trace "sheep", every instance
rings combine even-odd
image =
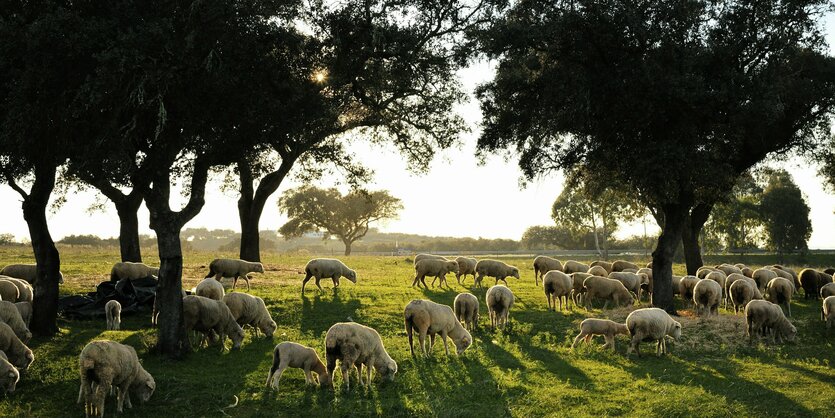
[[[826,297],[835,295],[835,283],[829,283],[827,284],[826,284],[820,288],[820,295],[821,299],[825,299]]]
[[[829,275],[835,275],[835,268],[830,267],[825,269],[824,268],[823,272]]]
[[[729,302],[731,302],[730,288],[734,282],[743,279],[748,279],[744,275],[737,273],[732,273],[726,277],[723,288],[724,296],[725,308],[727,308]],[[754,285],[758,288],[757,284],[754,280]]]
[[[819,296],[820,288],[827,283],[832,283],[832,277],[822,272],[809,268],[807,268],[802,270],[798,278],[804,291],[804,299],[810,299],[808,298],[817,299]]]
[[[28,327],[30,323],[32,315],[32,302],[15,302],[15,306],[19,312],[21,317],[23,321],[26,325]]]
[[[701,316],[703,315],[708,316],[712,314],[718,315],[718,309],[722,296],[722,286],[716,281],[708,279],[704,279],[697,282],[693,289],[693,299],[695,310],[697,315]]]
[[[198,283],[194,290],[195,295],[206,297],[215,300],[223,300],[225,293],[224,287],[220,282],[213,278],[205,278]]]
[[[137,262],[117,262],[112,266],[110,276],[110,281],[118,281],[123,279],[136,280],[153,276],[159,276],[159,268],[153,267]]]
[[[535,276],[535,283],[538,287],[539,281],[548,271],[555,270],[563,271],[563,267],[562,263],[558,260],[547,256],[538,256],[533,260],[533,265]]]
[[[3,394],[10,394],[15,391],[17,382],[19,381],[20,373],[8,360],[6,354],[2,351],[0,351],[0,388]]]
[[[461,322],[465,324],[465,328],[471,331],[478,326],[479,304],[477,297],[470,293],[461,293],[456,296],[453,304],[455,316]]]
[[[605,342],[603,348],[609,347],[615,352],[615,335],[629,335],[629,330],[626,324],[621,324],[610,320],[604,319],[589,318],[584,320],[580,323],[580,332],[575,338],[571,346],[572,351],[576,345],[582,338],[588,344],[592,337],[598,335],[604,336]]]
[[[449,354],[447,336],[451,339],[456,347],[458,355],[462,354],[472,343],[472,336],[461,324],[450,307],[427,300],[413,300],[404,308],[404,323],[410,346],[410,353],[414,357],[413,340],[413,332],[417,330],[419,337],[419,344],[425,356],[431,353],[436,333],[441,335],[447,357]],[[427,333],[431,339],[427,351],[426,342]]]
[[[621,270],[621,272],[638,273],[639,269],[628,268],[624,268],[626,269]]]
[[[612,262],[597,260],[599,261],[595,261],[590,264],[590,267],[599,266],[603,267],[606,271],[607,273],[605,274],[611,273],[613,268],[613,264]]]
[[[501,285],[494,285],[488,289],[486,296],[486,300],[489,316],[491,320],[491,327],[494,329],[499,326],[504,330],[509,321],[509,312],[515,301],[515,297],[511,290],[505,286]]]
[[[626,269],[633,269],[637,270],[640,268],[634,263],[623,260],[617,260],[612,263],[612,272],[620,272]]]
[[[110,300],[105,304],[106,322],[107,330],[119,330],[121,320],[120,316],[122,307],[118,301],[114,300]]]
[[[639,344],[643,341],[657,341],[656,352],[658,356],[669,353],[666,342],[665,337],[670,336],[677,341],[681,336],[681,324],[670,317],[664,310],[657,308],[642,308],[634,311],[629,314],[626,319],[626,325],[631,336],[631,344],[627,354],[629,354],[634,350],[640,358]]]
[[[349,371],[359,364],[359,380],[362,385],[370,384],[372,375],[372,366],[385,380],[393,381],[398,369],[397,364],[386,351],[379,333],[372,328],[356,323],[351,322],[347,323],[337,323],[331,326],[326,333],[325,340],[327,371],[329,378],[328,386],[332,387],[333,373],[336,366],[336,360],[340,360],[342,375],[346,390],[350,390]],[[366,368],[367,378],[364,384],[362,377],[362,366]]]
[[[835,324],[835,296],[828,296],[822,300],[821,318],[826,324],[827,334],[831,331],[829,331]]]
[[[356,285],[357,279],[356,272],[337,259],[317,258],[309,261],[305,267],[305,277],[302,284],[302,294],[304,294],[304,289],[307,282],[313,277],[316,285],[320,291],[325,292],[319,283],[322,278],[331,278],[334,285],[334,291],[339,285],[339,281],[340,277],[344,277]]]
[[[34,360],[34,354],[17,336],[12,328],[4,322],[0,322],[0,351],[4,351],[10,362],[22,371],[26,371]]]
[[[34,286],[37,280],[37,264],[12,264],[4,267],[0,272],[0,276],[6,276],[23,280]],[[64,283],[64,278],[63,273],[59,271],[58,281],[59,285]]]
[[[764,300],[755,300],[750,302],[746,305],[745,312],[747,327],[746,331],[749,338],[749,342],[753,342],[753,338],[757,334],[765,335],[766,331],[770,336],[773,343],[777,336],[777,341],[781,342],[784,338],[789,341],[793,341],[795,339],[797,332],[796,328],[790,323],[783,313],[782,309],[777,305]]]
[[[754,269],[746,266],[739,269],[741,270],[743,275],[750,278],[753,278],[753,275]]]
[[[264,273],[264,268],[261,262],[253,262],[237,259],[214,259],[209,266],[209,272],[205,278],[214,277],[218,282],[224,277],[229,278],[233,278],[233,282],[232,291],[236,288],[237,281],[239,277],[245,279],[247,286],[247,291],[250,291],[250,278],[248,274],[252,272]]]
[[[569,260],[564,263],[562,271],[568,274],[579,272],[584,273],[588,272],[590,266],[573,260]]]
[[[575,306],[580,303],[580,299],[583,297],[585,290],[583,286],[583,281],[592,275],[585,273],[577,272],[569,275],[572,279],[573,287],[571,295],[571,299]]]
[[[679,276],[673,275],[671,277],[671,282],[673,293],[673,295],[679,294],[680,288],[680,283],[683,276]],[[642,286],[642,290],[647,290],[643,288]],[[648,279],[651,280],[651,278]]]
[[[609,273],[604,267],[600,266],[591,266],[587,272],[589,274],[596,276],[606,277]]]
[[[780,265],[773,265],[772,267],[786,273],[792,277],[785,277],[793,282],[795,286],[795,290],[800,290],[801,286],[798,273],[794,270]]]
[[[130,346],[107,340],[89,342],[82,350],[79,356],[79,363],[80,385],[78,403],[84,403],[86,416],[104,416],[105,397],[115,385],[117,397],[117,412],[121,413],[125,404],[131,409],[130,393],[132,392],[143,402],[147,402],[154,392],[156,385],[152,376],[142,367],[135,349]]]
[[[719,284],[722,289],[725,289],[725,284],[727,277],[723,271],[719,270],[714,270],[706,275],[704,278],[705,279],[714,281]]]
[[[415,264],[415,277],[412,284],[413,287],[417,285],[423,284],[424,288],[428,288],[425,281],[425,276],[430,276],[440,280],[439,286],[443,287],[446,282],[446,274],[451,273],[457,274],[459,270],[458,265],[456,261],[429,259],[423,259]],[[432,285],[434,288],[434,279]]]
[[[28,327],[15,303],[4,301],[0,301],[0,322],[4,322],[10,326],[15,334],[22,342],[26,343],[31,339],[32,335],[28,328]]]
[[[26,302],[33,303],[33,295],[34,291],[32,285],[24,280],[7,276],[0,276],[0,279],[8,281],[12,283],[17,287],[19,292],[17,302]]]
[[[561,312],[563,309],[563,299],[565,299],[565,303],[567,307],[567,300],[573,288],[573,282],[571,277],[561,271],[553,270],[546,273],[543,279],[543,285],[545,294],[549,309],[553,309],[556,311],[557,300],[559,302]]]
[[[476,269],[477,275],[475,278],[475,285],[480,288],[483,277],[487,276],[494,277],[497,285],[499,280],[503,281],[507,284],[506,277],[514,277],[518,280],[520,278],[519,269],[515,267],[496,260],[485,259],[477,262]]]
[[[183,318],[184,326],[188,334],[194,330],[204,333],[204,335],[209,335],[209,331],[213,331],[220,336],[220,346],[221,352],[225,350],[225,341],[227,334],[233,342],[233,349],[239,349],[244,339],[244,333],[242,329],[237,323],[230,310],[223,301],[219,301],[196,295],[189,295],[183,298]],[[191,344],[190,337],[188,342]]]
[[[266,338],[271,338],[277,328],[277,324],[272,318],[262,298],[243,293],[231,293],[225,295],[222,300],[226,304],[235,320],[240,326],[249,325],[253,327],[257,337],[259,328],[264,333]]]
[[[648,281],[645,275],[639,275],[635,273],[624,272],[613,272],[608,275],[608,279],[614,279],[620,281],[626,289],[635,294],[635,297],[640,301],[641,290],[641,286],[644,281]]]
[[[12,302],[12,303],[17,302],[20,294],[18,288],[15,284],[8,280],[0,279],[0,300]]]
[[[751,277],[757,283],[757,287],[762,290],[766,288],[767,284],[774,278],[779,277],[778,273],[770,269],[764,268],[754,270]],[[789,276],[788,280],[792,280]]]
[[[472,275],[475,279],[476,272],[475,268],[477,263],[477,259],[473,258],[461,257],[457,257],[455,261],[458,263],[459,270],[456,274],[456,279],[459,284],[462,284],[462,282],[466,277],[466,275]]]
[[[742,275],[742,270],[733,265],[727,264],[721,264],[716,266],[716,269],[721,271],[725,273],[726,276],[734,273]]]
[[[791,317],[791,301],[794,290],[792,283],[788,280],[783,278],[777,277],[770,281],[767,286],[767,296],[766,300],[781,306],[785,308],[788,313],[788,316]]]
[[[312,348],[293,342],[285,341],[275,346],[273,353],[273,362],[268,374],[266,382],[266,387],[272,387],[278,390],[281,376],[286,368],[290,367],[295,368],[299,368],[304,370],[306,384],[318,384],[322,387],[328,385],[331,380],[325,365],[321,360],[316,351]],[[313,376],[312,372],[316,373],[318,378]]]
[[[736,280],[729,288],[729,297],[733,305],[735,314],[739,314],[750,301],[762,299],[762,296],[756,286],[755,282],[751,279],[746,278],[740,274],[738,275],[744,279]]]
[[[653,268],[653,262],[651,261],[647,263],[645,267],[651,269]]]
[[[679,282],[679,293],[684,301],[689,303],[693,303],[694,299],[693,298],[694,289],[696,285],[700,280],[697,276],[688,275],[681,278]]]
[[[712,268],[707,266],[702,266],[697,269],[696,275],[700,280],[705,278],[707,274],[711,273],[712,272],[716,270]]]
[[[414,259],[414,263],[416,264],[420,261],[424,259],[443,260],[447,260],[445,257],[437,255],[431,254],[417,254]]]
[[[630,305],[634,304],[635,300],[631,293],[626,288],[623,283],[618,280],[595,276],[591,276],[584,280],[583,285],[585,292],[585,303],[587,310],[595,298],[605,299],[603,309],[607,308],[610,301],[617,305],[623,303]]]

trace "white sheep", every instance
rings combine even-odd
[[[764,268],[760,268],[753,271],[751,278],[757,283],[757,287],[761,289],[761,291],[766,288],[767,284],[773,279],[777,277],[781,277],[778,273],[771,269]],[[792,280],[789,274],[785,272],[785,274],[790,277],[786,278],[791,282]]]
[[[610,320],[604,319],[589,318],[582,321],[580,325],[580,332],[575,338],[571,346],[572,351],[576,345],[582,338],[588,344],[592,337],[598,335],[604,336],[605,341],[604,348],[609,347],[614,351],[615,349],[615,335],[629,335],[629,330],[627,326]]]
[[[568,274],[580,272],[578,273],[587,273],[590,267],[589,265],[572,260],[564,262],[562,271]]]
[[[512,266],[500,261],[487,259],[478,261],[476,268],[477,275],[474,280],[477,287],[481,287],[481,284],[484,277],[494,277],[496,281],[495,284],[498,284],[498,281],[503,280],[507,285],[506,277],[513,277],[520,279],[519,268]]]
[[[585,279],[583,283],[584,291],[584,300],[586,309],[589,309],[592,303],[596,299],[602,299],[605,301],[603,309],[607,308],[611,301],[617,306],[623,304],[632,305],[636,301],[633,296],[620,280],[596,276],[592,276]]]
[[[707,266],[703,266],[698,268],[695,276],[699,278],[701,280],[705,278],[708,273],[715,271],[715,269],[711,267]]]
[[[511,290],[505,286],[501,285],[494,285],[487,290],[486,297],[486,302],[491,323],[491,327],[494,329],[499,325],[503,330],[509,322],[509,312],[515,301],[515,297]]]
[[[154,392],[156,385],[154,379],[141,365],[135,349],[130,346],[107,340],[89,342],[82,350],[79,357],[80,386],[78,400],[79,404],[84,403],[86,416],[104,416],[104,405],[107,394],[111,392],[112,387],[116,387],[117,403],[117,412],[121,413],[125,404],[131,409],[130,393],[134,394],[143,402],[147,402]]]
[[[198,283],[194,290],[195,295],[206,297],[217,301],[223,300],[225,293],[224,287],[220,282],[213,278],[205,278]]]
[[[415,264],[420,261],[425,259],[442,260],[448,260],[444,257],[439,255],[429,254],[421,253],[423,254],[417,254],[414,259]]]
[[[32,335],[18,308],[15,303],[4,301],[0,301],[0,322],[3,322],[10,326],[14,333],[22,342],[26,343],[31,339]]]
[[[794,291],[794,286],[789,280],[781,277],[776,277],[769,282],[767,286],[767,300],[785,308],[788,313],[788,316],[791,317],[791,302]]]
[[[253,327],[257,336],[259,330],[264,333],[266,337],[270,338],[275,332],[277,325],[271,316],[262,298],[243,293],[231,293],[223,296],[223,302],[226,304],[236,321],[240,326],[249,325]]]
[[[710,279],[704,279],[697,282],[693,289],[693,299],[695,310],[697,315],[718,315],[718,310],[722,297],[722,286],[717,282]],[[722,276],[724,279],[724,274],[720,272]]]
[[[626,269],[634,269],[636,272],[640,267],[634,263],[623,260],[617,260],[612,263],[612,272],[620,272]]]
[[[106,303],[105,307],[106,319],[107,330],[119,330],[120,328],[121,319],[120,317],[122,306],[117,300],[111,300]]]
[[[642,308],[634,311],[629,314],[626,319],[626,325],[632,337],[630,347],[627,354],[631,353],[634,350],[640,356],[639,343],[646,340],[657,341],[656,354],[660,355],[669,353],[666,342],[665,337],[670,336],[677,341],[681,336],[681,324],[670,317],[668,313],[661,309],[657,308]]]
[[[572,273],[569,275],[572,279],[573,287],[571,294],[572,303],[576,306],[583,302],[580,300],[582,299],[585,291],[583,284],[584,280],[592,276],[587,273],[576,272],[578,273]]]
[[[233,278],[233,283],[232,290],[236,289],[236,283],[239,278],[243,278],[246,282],[248,292],[250,289],[250,278],[248,274],[252,272],[264,273],[264,268],[261,262],[253,262],[237,259],[214,259],[209,266],[209,272],[205,278],[214,277],[218,282],[223,278]]]
[[[456,296],[453,304],[456,317],[459,321],[465,324],[465,328],[471,331],[478,326],[479,308],[479,303],[477,297],[471,293],[461,293]]]
[[[0,272],[0,276],[8,276],[10,277],[24,280],[30,284],[34,285],[37,280],[37,264],[12,264],[4,267]],[[63,273],[59,271],[59,277],[58,281],[60,285],[64,283],[64,278]]]
[[[591,266],[587,272],[587,273],[592,275],[594,276],[607,277],[609,273],[604,267],[600,266]]]
[[[821,314],[821,319],[826,323],[827,334],[829,333],[831,328],[835,325],[835,296],[828,296],[823,299],[822,303]]]
[[[0,300],[12,302],[12,303],[17,302],[20,294],[17,286],[13,282],[4,279],[0,279]]]
[[[613,271],[613,264],[614,263],[606,261],[598,260],[591,263],[589,267],[599,266],[603,267],[606,271],[606,275],[607,275]]]
[[[820,288],[820,293],[821,299],[825,299],[826,297],[835,295],[835,282],[831,283],[826,284]]]
[[[474,258],[461,257],[457,257],[455,261],[458,263],[459,270],[456,274],[456,279],[459,284],[462,284],[466,277],[466,275],[472,275],[475,279],[476,272],[475,268],[478,260]]]
[[[0,350],[0,388],[3,394],[10,394],[15,391],[17,382],[19,381],[20,373],[8,360],[8,358],[4,352]]]
[[[558,300],[561,312],[563,309],[563,300],[565,299],[566,307],[570,293],[573,289],[573,281],[571,277],[560,271],[556,270],[548,271],[543,278],[543,286],[549,309],[554,309],[556,312],[557,302]]]
[[[679,282],[679,293],[684,301],[688,303],[693,303],[693,292],[696,285],[700,280],[697,276],[688,275],[681,278]]]
[[[746,331],[749,338],[749,342],[753,342],[754,335],[764,335],[769,334],[773,343],[776,337],[781,343],[784,338],[789,341],[793,341],[795,339],[797,332],[796,328],[790,323],[779,306],[770,302],[763,300],[753,300],[746,305],[745,312],[747,327]]]
[[[608,275],[608,278],[620,281],[626,289],[633,293],[638,300],[640,300],[642,291],[642,284],[648,283],[648,278],[645,274],[643,275],[635,273],[620,271],[618,272],[613,272]]]
[[[314,349],[294,342],[285,341],[275,346],[273,353],[273,362],[267,377],[266,384],[267,388],[271,386],[277,390],[279,386],[281,376],[286,368],[290,367],[303,369],[306,383],[315,385],[318,384],[323,387],[327,385],[331,382],[328,372],[325,366]],[[318,375],[318,379],[312,375],[313,371]]]
[[[233,343],[233,349],[239,349],[244,339],[244,333],[241,327],[237,323],[230,310],[223,301],[218,301],[200,296],[194,295],[189,295],[183,298],[183,317],[184,327],[189,335],[193,330],[201,332],[206,336],[210,336],[210,331],[213,331],[220,336],[220,347],[221,351],[225,351],[225,340],[228,335]]]
[[[451,273],[457,273],[459,269],[456,261],[441,260],[433,259],[423,259],[414,264],[415,272],[415,277],[413,281],[412,286],[423,284],[424,288],[428,288],[425,281],[425,276],[435,277],[436,279],[440,278],[440,284],[442,288],[446,281],[446,274]],[[435,280],[433,280],[432,285],[434,287]]]
[[[123,279],[132,280],[136,280],[154,276],[159,276],[159,268],[153,267],[137,262],[117,262],[111,267],[110,280],[115,282]]]
[[[15,302],[15,306],[19,312],[21,317],[27,328],[30,324],[32,315],[32,302]]]
[[[533,260],[533,265],[535,276],[535,284],[538,285],[541,278],[549,271],[553,270],[557,270],[562,271],[563,267],[562,263],[558,260],[554,258],[546,256],[538,256]]]
[[[13,283],[18,289],[18,295],[17,302],[26,302],[33,303],[33,295],[34,291],[32,285],[28,282],[22,279],[15,278],[7,276],[0,276],[0,279],[8,281]]]
[[[727,264],[721,264],[716,266],[716,269],[721,271],[725,273],[726,276],[736,273],[737,274],[743,275],[743,273],[741,269],[733,265]]]
[[[326,278],[331,278],[334,285],[334,291],[339,285],[339,278],[344,277],[355,284],[357,281],[356,272],[337,259],[317,258],[309,261],[305,267],[305,277],[302,284],[302,295],[306,284],[311,278],[315,278],[315,283],[321,292],[325,291],[320,285],[320,280]]]
[[[462,325],[449,306],[426,300],[413,300],[404,307],[404,318],[405,328],[410,346],[410,353],[414,357],[413,340],[413,332],[417,329],[420,346],[424,354],[428,356],[431,352],[436,334],[440,334],[445,350],[446,355],[449,355],[447,336],[452,340],[457,349],[457,354],[462,354],[472,343],[472,336]],[[426,339],[427,333],[431,339],[427,349]]]
[[[734,281],[730,286],[728,290],[728,298],[731,300],[735,313],[740,313],[748,303],[753,300],[763,299],[753,279],[747,278],[741,274],[735,273],[733,274],[742,278]]]
[[[0,351],[4,351],[10,362],[23,371],[27,370],[34,360],[34,354],[17,336],[11,327],[4,322],[0,322]]]
[[[397,364],[386,351],[379,333],[372,328],[356,323],[351,322],[347,323],[336,323],[329,328],[325,337],[325,342],[327,365],[327,372],[330,377],[328,384],[332,387],[333,373],[336,366],[336,361],[340,359],[342,375],[346,390],[350,390],[349,371],[358,366],[360,385],[370,384],[372,376],[372,368],[376,370],[385,380],[393,381],[398,369]],[[363,383],[362,374],[362,367],[365,367],[367,376],[366,383]]]

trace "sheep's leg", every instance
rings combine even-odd
[[[367,385],[370,385],[371,383],[373,368],[372,370],[371,362],[367,363],[369,364],[365,364],[366,372],[366,379]]]
[[[321,286],[320,283],[320,279],[317,275],[317,277],[314,277],[315,281],[315,284],[322,294],[323,292],[324,294],[324,290]]]
[[[573,350],[577,343],[586,336],[585,332],[581,330],[581,331],[575,338],[571,346],[572,351]]]
[[[125,403],[125,399],[129,386],[128,384],[123,384],[123,385],[116,387],[117,405],[117,413],[122,413],[124,408],[123,407]]]
[[[304,368],[304,369],[306,384],[314,384],[314,381],[312,373],[310,369],[310,365],[306,364]]]
[[[434,288],[435,283],[438,278],[438,276],[434,276],[436,277],[433,277],[433,279],[431,283],[431,287]]]
[[[604,310],[608,307],[609,301],[610,300],[605,300],[605,301],[604,305],[602,309]]]
[[[786,302],[785,304],[788,312],[788,316],[790,317],[792,316],[791,311],[791,306],[789,302]]]
[[[480,288],[481,286],[481,282],[483,278],[483,274],[479,273],[475,276],[474,277],[474,286]]]
[[[428,354],[429,353],[430,355],[434,346],[435,342],[436,333],[432,332],[434,333],[429,334],[430,338]]]
[[[308,272],[305,277],[302,284],[302,293],[304,293],[304,290],[307,282],[311,279],[312,275],[312,274]]]
[[[233,292],[236,288],[237,281],[239,277],[238,273],[233,276],[233,285],[232,290]]]
[[[245,281],[247,285],[247,292],[251,291],[250,290],[250,277],[248,275],[244,275],[243,278]]]
[[[288,363],[282,362],[281,362],[279,366],[271,380],[272,386],[274,388],[278,391],[281,376],[286,368],[288,367]],[[309,374],[309,371],[305,372]]]
[[[441,337],[444,344],[445,352],[446,356],[449,356],[448,344],[447,337],[447,332],[444,330],[442,330],[441,333]]]
[[[427,289],[429,288],[426,283],[425,278],[427,276],[423,275],[420,280],[423,285],[424,288]]]
[[[427,349],[426,346],[426,341],[427,329],[423,328],[419,329],[418,330],[419,343],[422,351],[423,351],[424,355],[428,355]]]
[[[547,293],[545,294],[546,298],[546,303],[548,304],[548,308],[550,311],[551,307],[551,298],[549,294]]]
[[[350,379],[349,374],[350,370],[354,367],[352,366],[354,365],[346,363],[344,359],[341,366],[341,368],[342,374],[346,391],[350,389]]]

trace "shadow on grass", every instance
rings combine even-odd
[[[303,333],[310,333],[315,336],[319,336],[336,322],[345,322],[351,320],[362,324],[363,320],[358,311],[361,306],[361,302],[355,298],[344,300],[340,295],[340,291],[335,291],[332,297],[324,296],[318,293],[311,298],[302,295],[302,311],[300,324],[300,328]]]

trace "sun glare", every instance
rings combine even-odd
[[[312,77],[315,82],[319,83],[323,83],[325,82],[327,78],[327,74],[325,70],[321,70],[314,72]]]

